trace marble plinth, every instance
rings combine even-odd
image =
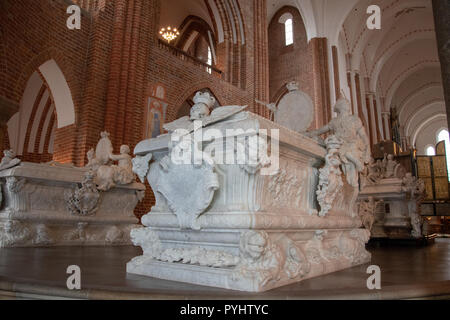
[[[208,127],[216,130],[229,139],[245,136],[255,136],[270,140],[271,166],[278,162],[270,175],[263,174],[258,166],[250,166],[239,164],[208,164],[204,162],[197,165],[176,165],[170,162],[170,134],[142,142],[135,148],[134,170],[148,179],[156,198],[156,205],[142,218],[143,228],[131,231],[131,236],[134,244],[143,248],[145,255],[134,258],[127,265],[127,272],[152,277],[189,283],[244,291],[259,292],[369,262],[371,257],[364,247],[369,238],[369,232],[363,228],[356,211],[357,190],[349,185],[344,176],[342,188],[335,195],[327,213],[320,216],[316,193],[319,183],[319,170],[323,165],[327,151],[314,140],[280,126],[249,112],[241,112]],[[202,151],[215,150],[215,156],[236,154],[236,150],[228,146],[222,151],[223,140],[216,141],[200,135]],[[229,133],[227,129],[243,129],[246,133]],[[273,157],[279,147],[279,158]],[[260,129],[268,130],[264,135]]]
[[[88,169],[59,165],[22,163],[17,166],[0,172],[0,184],[3,200],[0,206],[0,247],[52,246],[83,245],[124,245],[131,244],[129,234],[131,229],[138,227],[138,221],[133,212],[139,200],[144,196],[145,186],[137,182],[127,185],[120,185],[106,192],[97,191],[95,185],[89,180]]]

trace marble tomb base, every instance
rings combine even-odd
[[[336,177],[334,181],[324,172],[319,180],[319,168],[323,167],[327,150],[314,140],[285,128],[249,112],[240,112],[203,129],[214,129],[229,139],[257,136],[265,140],[266,136],[259,129],[266,129],[272,157],[278,143],[279,149],[279,165],[275,166],[271,175],[262,175],[260,167],[237,164],[220,164],[204,161],[196,165],[190,164],[176,165],[171,162],[169,145],[171,133],[141,143],[135,148],[134,170],[148,179],[156,198],[156,204],[149,213],[141,219],[145,227],[131,231],[133,243],[143,248],[144,254],[131,260],[127,265],[127,273],[195,284],[251,292],[260,292],[370,262],[371,254],[364,247],[371,234],[363,228],[355,206],[358,190],[348,184],[344,175]],[[200,148],[209,154],[207,150],[215,149],[215,155],[225,156],[237,153],[235,148],[227,148],[222,152],[223,141],[212,140],[203,136]],[[332,195],[327,194],[326,210],[319,206],[316,193],[321,178],[332,191],[332,183],[340,181]],[[227,129],[244,129],[245,134],[230,133]],[[273,157],[270,166],[276,165]]]
[[[5,247],[96,245],[130,245],[130,230],[138,227],[138,220],[134,214],[134,210],[139,201],[144,196],[145,188],[143,184],[135,183],[124,185],[119,185],[106,192],[98,191],[88,168],[78,168],[57,164],[50,165],[46,164],[22,163],[20,165],[0,171],[0,184],[2,197],[0,202],[0,246]]]
[[[412,199],[409,195],[409,193],[405,188],[405,184],[403,180],[399,178],[388,178],[378,181],[377,183],[365,186],[359,195],[359,201],[367,201],[370,199],[376,203],[372,209],[373,219],[373,224],[371,230],[371,237],[379,239],[385,238],[394,239],[417,239],[423,237],[421,230],[423,222],[417,211],[416,199]]]

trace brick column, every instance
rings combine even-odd
[[[316,120],[316,127],[320,127],[328,123],[332,117],[330,91],[330,83],[328,63],[328,55],[327,38],[313,38],[310,42],[313,53],[313,63],[314,85],[314,96]]]
[[[373,118],[371,104],[371,98],[369,94],[366,94],[366,103],[368,118],[368,133],[370,141],[370,143],[371,149],[374,144],[373,129]]]
[[[117,0],[115,4],[113,31],[107,98],[105,121],[105,130],[110,132],[115,151],[119,149],[120,145],[126,144],[133,148],[141,137],[135,131],[142,132],[141,128],[133,128],[141,125],[144,93],[146,86],[147,63],[151,38],[155,33],[152,16],[154,10],[152,1]]]
[[[390,118],[390,113],[388,112],[383,112],[382,115],[384,121],[385,139],[387,140],[391,140],[392,135],[391,135],[390,120],[389,122]]]
[[[340,84],[340,79],[339,64],[337,47],[336,46],[332,46],[332,53],[333,65],[334,77],[334,81],[336,100],[337,100],[340,95],[341,91]]]
[[[7,123],[14,114],[19,111],[19,105],[15,102],[4,97],[0,97],[0,149],[4,149],[9,145],[9,141],[6,141],[7,137]],[[0,153],[0,158],[4,154]],[[4,150],[0,150],[0,152],[2,151]]]
[[[108,84],[106,105],[105,124],[105,130],[110,132],[114,147],[117,147],[118,143],[118,136],[122,137],[123,133],[116,130],[117,124],[117,112],[121,113],[119,109],[119,97],[121,90],[120,91],[123,59],[123,49],[125,33],[125,29],[127,1],[125,0],[116,0],[114,4],[113,34],[112,36],[110,64]]]
[[[381,135],[379,119],[379,110],[377,101],[375,95],[373,95],[373,104],[375,117],[376,129],[377,141],[380,142],[381,142]]]
[[[378,125],[377,115],[376,111],[375,102],[375,97],[373,93],[370,92],[366,94],[366,95],[368,102],[369,111],[371,124],[371,130],[372,144],[375,144],[379,142],[379,136],[377,127]]]
[[[355,73],[355,79],[354,77],[355,83],[355,87],[356,99],[358,114],[360,119],[366,128],[368,128],[365,117],[364,116],[362,102],[361,94],[362,96],[361,88],[360,77],[359,73]]]
[[[450,127],[450,2],[447,0],[432,0],[433,11],[438,49],[442,75],[444,92],[446,104],[448,126]]]
[[[254,79],[254,98],[260,101],[269,101],[270,97],[269,92],[269,68],[268,45],[268,34],[267,11],[267,4],[266,0],[254,0]],[[269,117],[269,110],[253,101],[254,108],[254,112],[265,117]]]

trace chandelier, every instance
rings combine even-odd
[[[169,43],[178,37],[180,33],[179,32],[177,29],[178,28],[173,28],[169,26],[165,28],[163,28],[159,31],[161,32],[159,32],[163,39],[164,39]]]

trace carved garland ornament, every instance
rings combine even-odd
[[[173,248],[163,249],[157,233],[148,228],[140,228],[131,230],[131,239],[134,245],[143,247],[144,257],[149,257],[153,259],[165,262],[189,264],[212,267],[229,267],[236,266],[240,258],[224,251],[210,250],[198,247],[190,248]]]
[[[282,235],[273,240],[266,231],[252,230],[242,232],[240,240],[240,255],[236,256],[223,251],[205,249],[200,247],[186,248],[170,248],[164,249],[157,233],[149,228],[140,228],[131,230],[131,239],[134,245],[142,247],[144,255],[133,259],[134,263],[139,264],[147,263],[152,260],[156,260],[171,263],[179,263],[219,268],[235,267],[230,276],[230,281],[239,281],[244,278],[252,280],[261,287],[267,286],[271,283],[285,279],[303,278],[313,269],[312,264],[325,266],[326,262],[344,257],[353,265],[361,264],[370,260],[370,254],[365,249],[365,244],[370,236],[369,230],[359,229],[353,230],[329,241],[324,241],[324,236],[328,233],[323,230],[317,230],[312,239],[301,246],[288,237]]]
[[[339,149],[343,143],[342,141],[334,136],[330,136],[325,141],[327,147],[327,151],[325,166],[319,170],[319,184],[317,192],[317,200],[320,206],[319,216],[325,216],[329,212],[336,197],[343,187],[342,174],[340,167],[342,162],[339,156]]]

